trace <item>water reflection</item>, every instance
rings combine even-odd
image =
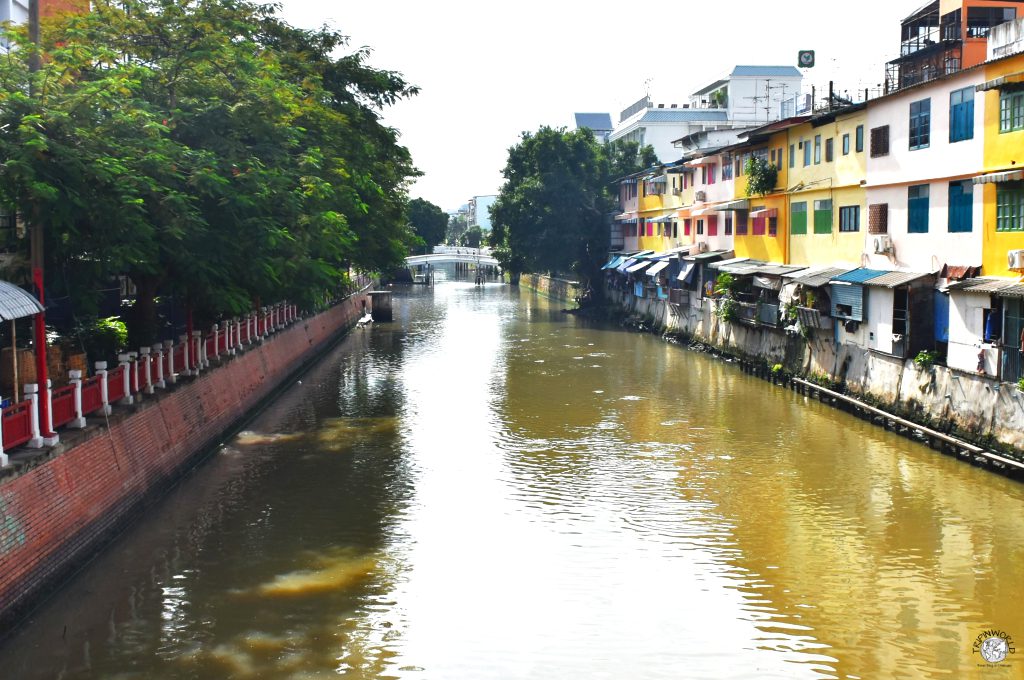
[[[647,336],[587,323],[529,291],[452,282],[398,291],[394,323],[359,330],[155,509],[0,650],[0,668],[13,677],[348,678],[846,678],[966,676],[977,669],[970,642],[986,627],[1024,636],[1022,559],[1024,494],[1021,486],[961,464],[790,392],[775,390],[730,366]]]

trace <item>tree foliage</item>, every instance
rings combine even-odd
[[[772,192],[775,188],[778,176],[778,168],[763,158],[749,157],[746,162],[744,169],[747,176],[747,196],[762,196]]]
[[[128,274],[139,290],[129,328],[135,342],[149,342],[157,332],[154,305],[157,296],[175,294],[205,318],[242,312],[259,303],[287,297],[308,306],[343,282],[350,265],[370,271],[398,264],[415,238],[406,221],[408,180],[417,174],[395,131],[379,122],[382,108],[417,92],[397,74],[371,68],[365,48],[336,58],[347,45],[345,36],[329,29],[307,30],[291,27],[275,16],[275,7],[245,0],[98,0],[89,14],[61,18],[45,26],[43,68],[34,75],[28,71],[29,46],[23,29],[12,29],[5,37],[18,46],[0,61],[0,199],[45,224],[48,281],[71,297],[77,309],[88,309],[96,293],[115,275]]]
[[[492,210],[491,244],[502,267],[514,276],[524,272],[573,273],[587,283],[596,277],[608,251],[611,213],[616,209],[617,189],[613,180],[658,162],[651,147],[640,148],[636,143],[614,143],[601,146],[587,130],[570,131],[543,127],[534,133],[524,133],[519,143],[510,149],[507,163],[503,173],[505,180]]]
[[[445,238],[449,217],[447,213],[437,205],[420,198],[414,198],[409,203],[409,221],[412,229],[428,249],[443,242]]]

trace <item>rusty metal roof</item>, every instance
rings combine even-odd
[[[9,282],[0,281],[0,321],[7,321],[36,315],[45,311],[44,307],[40,304],[36,298],[23,289]]]

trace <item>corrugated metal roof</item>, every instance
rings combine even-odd
[[[641,122],[679,122],[702,121],[726,121],[729,113],[724,109],[676,109],[651,109],[641,118]]]
[[[867,286],[876,287],[895,288],[933,275],[932,274],[912,272],[893,272],[887,272],[877,277],[870,279],[865,282]]]
[[[1008,286],[1000,290],[998,294],[1001,296],[1012,297],[1019,297],[1024,298],[1024,283],[1013,283]]]
[[[614,129],[610,113],[575,113],[575,120],[577,128],[581,128],[585,127],[595,131],[610,131]]]
[[[952,283],[948,286],[947,290],[980,294],[997,294],[1009,297],[1024,297],[1024,284],[1014,279],[990,277],[981,277]]]
[[[859,268],[839,275],[833,278],[832,281],[846,283],[862,283],[887,273],[883,270],[878,270]]]
[[[852,270],[849,268],[829,267],[817,268],[794,272],[789,274],[783,274],[784,278],[789,278],[791,282],[814,288],[820,287],[826,285],[834,278]]]
[[[766,77],[770,76],[779,77],[794,77],[799,78],[803,76],[796,67],[790,66],[769,66],[747,65],[737,65],[730,75],[733,77]]]
[[[769,263],[766,265],[760,267],[756,273],[760,275],[781,277],[794,272],[805,270],[806,267],[798,265],[782,265]]]
[[[36,298],[23,289],[9,282],[0,281],[0,320],[8,321],[35,315],[46,311]]]

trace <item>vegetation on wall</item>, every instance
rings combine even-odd
[[[774,191],[778,177],[778,168],[763,158],[750,157],[743,168],[747,176],[747,196],[762,196]]]

